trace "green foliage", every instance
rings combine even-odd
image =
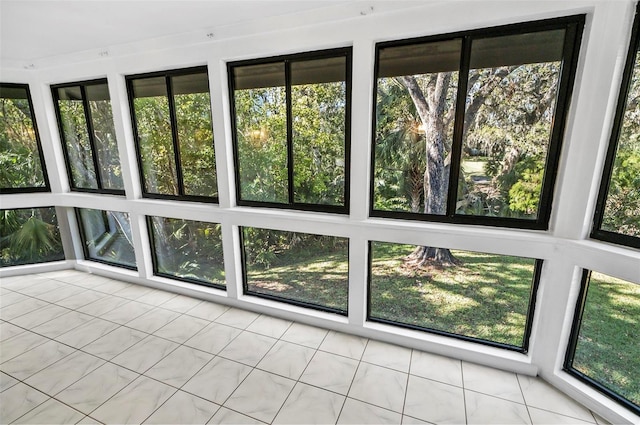
[[[14,188],[41,187],[45,185],[44,177],[40,161],[40,153],[38,148],[29,105],[27,99],[20,99],[0,98],[0,188]]]
[[[68,158],[72,176],[71,176],[75,186],[81,188],[98,188],[96,177],[96,171],[93,163],[92,150],[89,140],[86,118],[82,100],[60,100],[58,103]]]
[[[64,259],[61,242],[54,208],[40,208],[34,209],[0,210],[0,266],[6,266],[44,262]]]
[[[209,283],[225,285],[221,228],[220,224],[187,220],[152,217],[152,224],[156,259],[159,272],[180,277],[192,279]]]
[[[620,148],[617,153],[614,164],[603,220],[602,228],[608,230],[631,236],[640,237],[640,148],[634,151],[628,149]]]

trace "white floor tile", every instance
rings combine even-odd
[[[281,338],[283,340],[294,343],[317,349],[323,341],[328,333],[327,330],[306,325],[298,323],[293,323]]]
[[[176,296],[176,294],[169,292],[164,291],[155,289],[152,289],[151,291],[136,299],[136,301],[155,306],[158,306],[170,300]]]
[[[230,308],[217,318],[214,320],[218,323],[242,329],[246,329],[252,322],[258,318],[259,314],[239,309],[234,308]]]
[[[410,375],[405,402],[404,415],[409,416],[429,422],[437,424],[458,424],[466,422],[463,390],[458,387]]]
[[[145,420],[144,424],[205,424],[221,406],[182,391],[178,391],[170,398],[147,419]]]
[[[467,419],[468,425],[501,424],[523,424],[527,425],[531,423],[527,409],[525,405],[486,395],[467,390],[465,390],[465,400]]]
[[[340,415],[337,424],[344,425],[362,425],[367,424],[371,425],[390,424],[395,424],[399,425],[401,422],[401,416],[399,413],[387,410],[373,405],[349,398],[347,398]]]
[[[402,413],[407,382],[408,375],[405,373],[366,363],[360,363],[349,392],[349,397],[375,405],[390,410]]]
[[[27,296],[17,292],[9,292],[7,293],[3,293],[0,297],[0,308],[5,308],[9,306],[29,299]]]
[[[235,328],[215,323],[211,323],[184,343],[185,345],[214,354],[217,354],[242,332],[240,329]]]
[[[69,309],[58,306],[54,304],[51,304],[44,307],[13,319],[12,323],[23,328],[33,328],[37,326],[50,321],[58,317],[71,312]]]
[[[134,381],[102,405],[90,415],[103,423],[132,424],[142,423],[141,422],[148,417],[170,397],[176,392],[176,389],[146,377],[141,376]]]
[[[93,288],[94,290],[105,293],[113,294],[126,288],[132,285],[128,283],[111,279],[107,279],[102,283]]]
[[[21,301],[0,309],[0,319],[7,321],[12,321],[18,317],[31,312],[47,306],[49,303],[38,299],[32,298],[27,298]]]
[[[242,332],[221,351],[217,354],[222,357],[252,366],[256,366],[275,343],[278,340],[249,332]]]
[[[274,420],[272,424],[329,424],[336,423],[346,397],[324,390],[302,383],[297,383]]]
[[[17,420],[14,424],[73,424],[82,419],[85,415],[58,401],[53,399],[49,399]]]
[[[589,410],[585,408],[573,400],[540,379],[522,375],[518,375],[518,379],[520,383],[525,400],[528,406],[539,408],[593,423],[594,419]]]
[[[136,344],[148,336],[148,334],[142,332],[125,326],[121,326],[116,329],[82,348],[82,350],[106,360],[111,360],[119,354]]]
[[[140,285],[132,284],[125,287],[124,289],[114,292],[113,295],[120,297],[126,298],[132,300],[136,300],[149,293],[153,290],[151,288]]]
[[[462,375],[461,361],[437,355],[416,350],[413,351],[410,370],[410,374],[452,385],[462,387],[463,382]]]
[[[294,386],[295,381],[283,377],[258,370],[253,370],[224,404],[224,406],[265,422],[272,422],[278,412]]]
[[[182,315],[159,329],[154,333],[155,335],[172,341],[178,343],[183,343],[207,326],[211,322],[191,316],[186,315]]]
[[[367,339],[334,331],[330,331],[325,338],[319,348],[320,350],[359,360],[361,359],[367,343]]]
[[[310,348],[279,340],[264,357],[257,366],[257,368],[292,379],[297,380],[301,375],[314,355],[315,350]]]
[[[90,414],[95,409],[138,377],[139,375],[122,367],[109,363],[105,364],[57,394],[56,398],[68,405],[86,414]]]
[[[179,388],[195,375],[203,366],[213,359],[214,355],[185,346],[181,346],[157,363],[145,373],[145,375]]]
[[[13,358],[26,352],[31,349],[49,341],[49,339],[35,333],[29,331],[25,331],[13,337],[0,342],[0,363],[3,363]]]
[[[185,313],[196,306],[202,302],[201,300],[194,298],[182,295],[176,295],[176,296],[161,304],[160,307],[181,313]]]
[[[318,351],[310,362],[300,379],[300,381],[345,395],[346,395],[349,389],[359,363],[355,360],[329,353]]]
[[[362,361],[393,369],[407,373],[409,369],[411,357],[411,349],[406,348],[393,345],[374,340],[369,340],[363,356]]]
[[[2,392],[10,388],[18,383],[19,381],[4,373],[0,372],[0,392]]]
[[[11,423],[47,400],[48,396],[20,382],[0,394],[0,423],[5,424]]]
[[[268,316],[262,315],[252,322],[246,330],[256,333],[274,338],[280,338],[291,325],[292,322]]]
[[[51,291],[35,296],[39,299],[52,303],[56,303],[61,300],[74,296],[86,291],[87,289],[76,286],[68,284],[65,284],[65,286],[59,288],[54,291]]]
[[[101,298],[76,310],[96,317],[102,317],[106,313],[115,309],[129,302],[129,300],[122,298],[103,294]]]
[[[551,424],[558,425],[583,425],[595,423],[585,421],[575,418],[536,408],[530,406],[528,409],[533,425],[547,425]]]
[[[126,324],[129,327],[148,333],[153,333],[172,321],[177,318],[180,314],[172,311],[159,308],[156,308],[132,320]]]
[[[206,320],[211,321],[215,320],[228,310],[229,310],[229,307],[224,306],[217,304],[211,303],[206,301],[202,301],[187,311],[186,314],[192,316]]]
[[[146,313],[154,308],[153,306],[133,301],[131,301],[104,314],[101,318],[110,321],[120,324],[125,324]]]
[[[516,374],[495,369],[471,363],[462,362],[465,389],[471,390],[523,404],[524,400]]]
[[[106,362],[99,358],[77,350],[76,352],[60,360],[28,378],[25,383],[47,394],[52,395],[56,394],[102,365]]]
[[[259,421],[224,407],[221,407],[212,418],[208,423],[214,425],[249,425],[253,424],[258,425],[264,424],[264,422]]]
[[[111,362],[142,374],[177,348],[178,344],[151,335],[128,349],[112,359]]]
[[[91,290],[87,290],[75,295],[71,296],[55,302],[60,306],[65,307],[69,309],[76,310],[86,305],[94,302],[102,298],[105,294],[95,291]]]
[[[94,319],[80,326],[75,328],[70,331],[56,337],[54,338],[58,341],[76,348],[81,348],[109,333],[120,326],[118,324],[97,318]]]
[[[95,318],[87,314],[76,312],[78,311],[71,311],[50,321],[42,324],[34,328],[33,331],[49,338],[55,338],[80,326],[94,319]]]
[[[0,322],[0,342],[8,339],[21,333],[25,332],[25,329],[12,324],[8,322]]]
[[[2,371],[19,380],[24,380],[34,374],[74,352],[74,349],[70,347],[52,340],[49,341],[30,350],[6,362],[2,363],[1,367]]]
[[[237,387],[247,376],[251,372],[251,368],[245,365],[218,357],[216,357],[204,367],[181,388],[183,390],[216,403],[220,404],[224,403]]]

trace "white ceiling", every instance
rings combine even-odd
[[[255,22],[256,26],[266,19],[287,15],[316,13],[323,9],[346,5],[365,7],[376,2],[356,0],[299,0],[295,1],[247,0],[81,0],[0,0],[0,62],[27,62],[68,54],[186,33]],[[393,2],[385,2],[387,7]]]

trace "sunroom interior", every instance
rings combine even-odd
[[[635,0],[509,1],[190,1],[0,1],[0,300],[0,324],[15,328],[25,283],[71,271],[159,290],[254,313],[540,379],[611,423],[640,423],[640,105],[640,21]],[[12,375],[3,358],[0,370],[12,380],[30,382]],[[14,337],[7,333],[0,341],[7,348]]]

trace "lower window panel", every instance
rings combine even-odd
[[[529,326],[538,273],[541,261],[529,258],[474,252],[380,242],[370,242],[370,255],[368,319],[402,326],[471,339],[520,351],[526,351],[529,334]]]
[[[640,344],[637,339],[640,334],[640,284],[626,281],[596,272],[586,272],[584,276],[581,304],[577,312],[569,355],[565,366],[571,373],[576,374],[609,395],[623,402],[640,414]]]
[[[348,302],[348,238],[246,227],[242,227],[241,232],[243,244],[244,286],[245,293],[274,299],[290,303],[346,315]]]
[[[91,209],[77,209],[85,253],[85,258],[130,269],[136,269],[136,262],[129,217],[128,213]]]
[[[154,272],[159,275],[216,287],[225,287],[225,280],[221,228],[221,224],[188,220],[159,217],[150,217],[148,222],[153,244],[154,266]]]
[[[64,260],[65,258],[61,241],[55,207],[44,207],[42,208],[31,208],[0,210],[0,267],[5,267]]]

